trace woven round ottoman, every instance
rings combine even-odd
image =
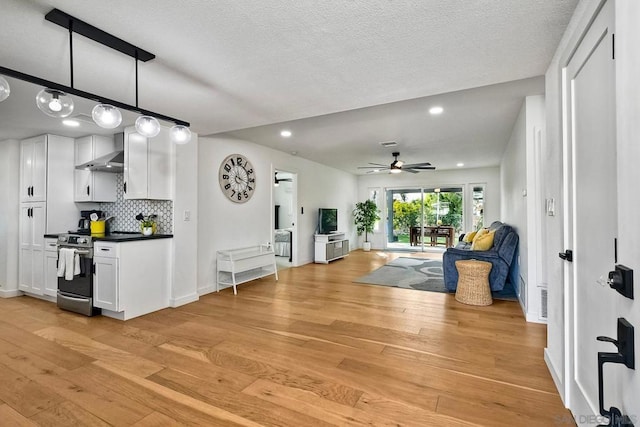
[[[488,278],[493,264],[488,262],[475,260],[459,260],[455,262],[456,268],[459,274],[455,299],[460,302],[466,304],[480,306],[492,305],[492,297]]]

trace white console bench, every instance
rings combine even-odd
[[[274,249],[269,245],[258,245],[254,246],[229,250],[225,250],[217,251],[216,273],[216,292],[220,290],[220,285],[233,285],[234,294],[237,294],[236,285],[267,276],[274,274],[277,282],[278,278]]]

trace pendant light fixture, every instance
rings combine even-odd
[[[92,110],[92,117],[98,126],[108,129],[118,128],[122,121],[122,115],[119,109],[123,109],[141,114],[136,121],[136,130],[141,134],[148,137],[155,137],[160,131],[160,124],[157,119],[175,123],[170,132],[172,141],[178,144],[183,144],[189,142],[191,135],[188,122],[140,108],[138,104],[138,79],[137,66],[139,60],[144,62],[154,59],[155,55],[57,9],[53,9],[44,16],[46,20],[69,30],[70,62],[70,87],[0,66],[0,74],[32,83],[45,87],[37,95],[36,102],[39,109],[49,116],[60,118],[68,117],[73,111],[74,104],[70,94],[99,102]],[[73,71],[73,32],[81,35],[134,58],[136,62],[136,102],[134,106],[74,88]],[[0,75],[0,102],[9,97],[10,87],[6,79]]]
[[[109,104],[102,104],[102,103],[95,106],[92,110],[92,117],[95,123],[99,126],[106,129],[112,129],[117,127],[121,124],[122,120],[122,115],[120,111],[115,107]]]
[[[170,137],[173,142],[177,144],[182,145],[187,144],[191,139],[191,132],[189,128],[185,126],[181,125],[174,125],[170,130]]]
[[[73,112],[74,106],[73,99],[68,95],[61,91],[53,89],[43,89],[36,95],[36,102],[37,106],[42,112],[51,117],[60,118],[68,117]]]
[[[1,102],[8,98],[10,94],[10,86],[8,82],[4,77],[0,76],[0,102]]]
[[[138,133],[143,136],[150,138],[155,137],[160,131],[160,125],[157,119],[151,116],[144,115],[137,118],[135,122],[135,127]]]

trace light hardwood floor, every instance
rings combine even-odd
[[[203,296],[198,302],[123,322],[101,317],[89,318],[59,310],[53,304],[29,297],[0,299],[0,425],[100,425],[137,426],[182,425],[225,426],[365,426],[549,426],[570,424],[570,413],[564,409],[544,362],[545,326],[526,323],[517,302],[496,301],[489,308],[457,304],[453,295],[351,283],[356,278],[403,254],[354,251],[348,258],[325,265],[308,265],[281,271],[279,283],[271,277],[240,285],[236,297],[230,289]]]

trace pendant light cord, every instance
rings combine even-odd
[[[135,105],[137,109],[138,107],[138,53],[136,49],[135,56]]]
[[[74,74],[73,53],[73,22],[69,22],[69,36],[70,58],[70,87],[74,88]]]

